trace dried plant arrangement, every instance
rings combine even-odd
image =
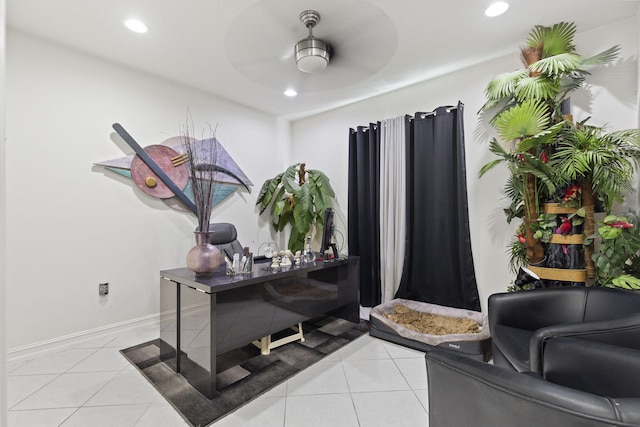
[[[196,213],[199,231],[204,232],[208,232],[217,185],[216,180],[217,171],[216,166],[218,151],[218,143],[215,136],[217,127],[213,128],[209,126],[210,134],[208,138],[203,138],[199,140],[193,137],[193,123],[188,113],[187,119],[181,130],[179,138],[185,149],[184,155],[188,158],[189,164],[189,177],[194,203],[196,207]]]

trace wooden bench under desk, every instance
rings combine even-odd
[[[211,276],[206,278],[195,277],[195,273],[186,268],[161,271],[161,309],[160,357],[163,362],[182,375],[196,388],[208,398],[216,397],[216,356],[258,341],[263,352],[270,351],[268,339],[271,335],[312,318],[328,315],[339,317],[355,323],[359,323],[359,257],[350,257],[329,262],[319,262],[303,267],[293,267],[283,270],[272,270],[269,263],[256,263],[252,273],[232,276],[226,276],[226,270],[223,266]],[[303,338],[301,329],[290,341]]]

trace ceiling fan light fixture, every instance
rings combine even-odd
[[[306,73],[314,73],[322,71],[328,66],[330,59],[330,54],[328,45],[323,41],[313,37],[309,37],[302,40],[295,45],[295,58],[297,66],[300,70]]]
[[[314,37],[312,33],[312,29],[320,20],[319,12],[308,10],[301,13],[300,19],[309,30],[309,36],[301,40],[295,45],[294,52],[295,61],[299,70],[308,73],[316,73],[324,70],[329,64],[331,56],[331,49],[330,45],[323,41]]]

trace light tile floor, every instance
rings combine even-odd
[[[367,336],[358,339],[241,408],[216,422],[214,427],[302,427],[362,427],[428,426],[428,404],[426,370],[423,353]],[[159,427],[187,426],[186,422],[121,354],[118,350],[159,337],[158,327],[137,329],[120,335],[94,340],[54,354],[27,361],[8,363],[8,412],[9,427],[39,427],[58,426]]]

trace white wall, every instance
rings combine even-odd
[[[513,236],[514,228],[507,225],[502,210],[507,204],[502,189],[508,173],[503,169],[493,171],[478,180],[479,168],[493,158],[488,149],[488,142],[492,133],[476,114],[484,102],[484,90],[488,82],[497,74],[521,68],[518,51],[513,54],[400,90],[293,123],[292,134],[292,159],[309,161],[309,166],[326,172],[336,190],[342,218],[346,218],[347,212],[348,129],[374,121],[420,111],[430,111],[442,105],[455,105],[459,99],[465,104],[466,162],[471,235],[475,267],[482,307],[486,311],[486,300],[490,294],[505,291],[512,278],[508,268],[507,245]],[[609,123],[611,130],[637,127],[636,93],[637,89],[636,62],[637,42],[635,17],[622,22],[577,35],[576,42],[578,53],[589,56],[616,44],[621,44],[623,48],[621,58],[613,67],[595,71],[589,80],[591,84],[588,91],[581,91],[573,102],[576,118],[583,119],[593,113],[593,124]],[[342,231],[346,236],[346,227],[343,223]]]
[[[6,200],[5,193],[6,187],[4,184],[6,162],[5,151],[5,113],[4,104],[5,82],[5,62],[6,34],[5,30],[6,4],[5,0],[0,0],[0,118],[0,380],[0,422],[0,426],[5,426],[7,422],[7,381],[5,381],[7,371],[6,358],[7,347],[6,340],[6,282],[6,240],[5,236],[6,230]]]
[[[10,350],[52,339],[157,314],[159,305],[159,270],[184,266],[186,253],[194,245],[193,232],[196,223],[194,215],[175,211],[133,187],[131,182],[101,168],[92,167],[93,163],[130,154],[132,150],[116,136],[110,125],[118,121],[143,146],[159,143],[178,134],[189,106],[197,134],[209,124],[218,124],[217,135],[227,150],[254,183],[253,192],[240,191],[213,210],[213,221],[235,223],[239,232],[239,240],[245,245],[257,248],[261,242],[271,240],[269,229],[258,216],[254,206],[261,183],[279,172],[280,153],[286,153],[288,130],[274,117],[198,91],[131,70],[10,30],[7,44],[6,143],[7,239],[7,346]],[[98,282],[110,282],[110,295],[107,302],[98,302]]]

